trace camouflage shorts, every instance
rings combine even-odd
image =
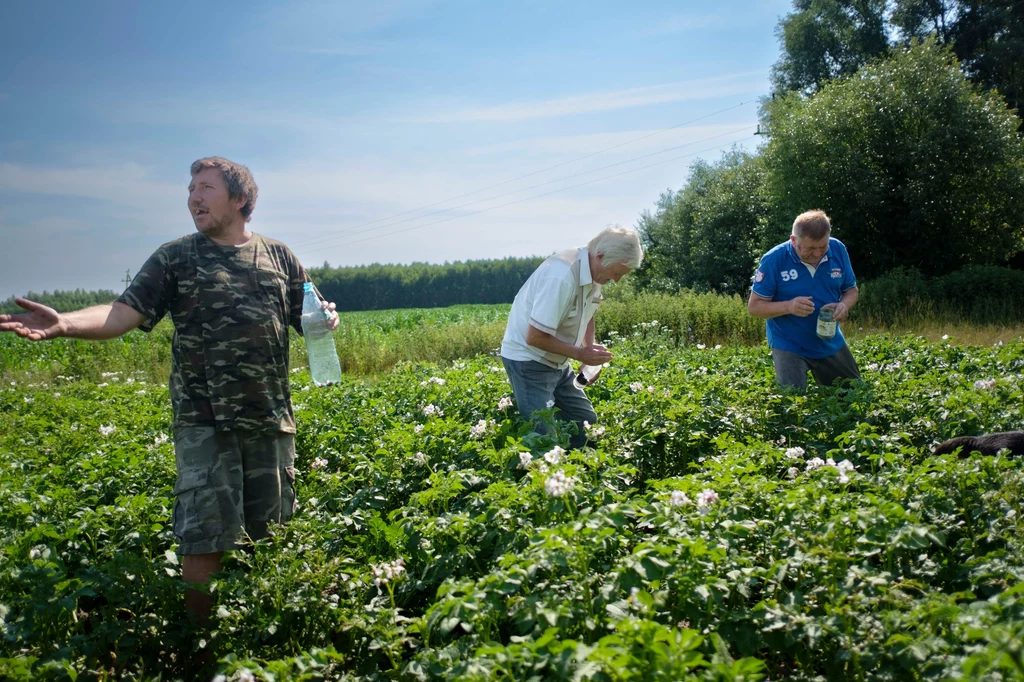
[[[174,445],[178,476],[174,487],[173,530],[179,541],[178,553],[184,555],[203,554],[235,549],[246,534],[254,540],[267,536],[268,522],[284,523],[291,519],[296,505],[294,486],[294,434],[278,432],[238,431],[216,431],[211,427],[177,427],[175,431]]]

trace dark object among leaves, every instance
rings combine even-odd
[[[963,436],[950,439],[942,443],[935,448],[934,453],[936,455],[953,453],[957,448],[961,448],[960,457],[968,457],[974,450],[986,455],[996,455],[1000,450],[1008,449],[1012,455],[1024,455],[1024,431],[1012,431],[979,436]]]

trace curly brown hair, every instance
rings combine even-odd
[[[195,161],[191,166],[190,171],[192,178],[205,169],[214,168],[219,170],[226,184],[230,199],[245,197],[247,202],[241,207],[240,211],[246,222],[249,222],[258,196],[258,188],[249,169],[243,165],[235,163],[223,157],[206,157]]]

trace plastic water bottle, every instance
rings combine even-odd
[[[575,388],[582,390],[585,386],[590,384],[601,370],[602,366],[581,365],[573,383]]]
[[[819,312],[816,330],[819,337],[823,339],[830,339],[835,336],[837,323],[833,318],[833,308],[826,309],[822,308]]]
[[[332,315],[328,310],[322,307],[321,302],[314,290],[312,282],[305,282],[301,324],[305,340],[312,379],[315,385],[320,386],[331,385],[339,382],[341,377],[340,365],[332,332],[329,325]]]

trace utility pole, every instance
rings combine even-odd
[[[132,281],[132,279],[130,275],[130,269],[126,271],[126,275],[124,280],[123,281],[125,284],[125,289],[127,289],[130,285]]]

